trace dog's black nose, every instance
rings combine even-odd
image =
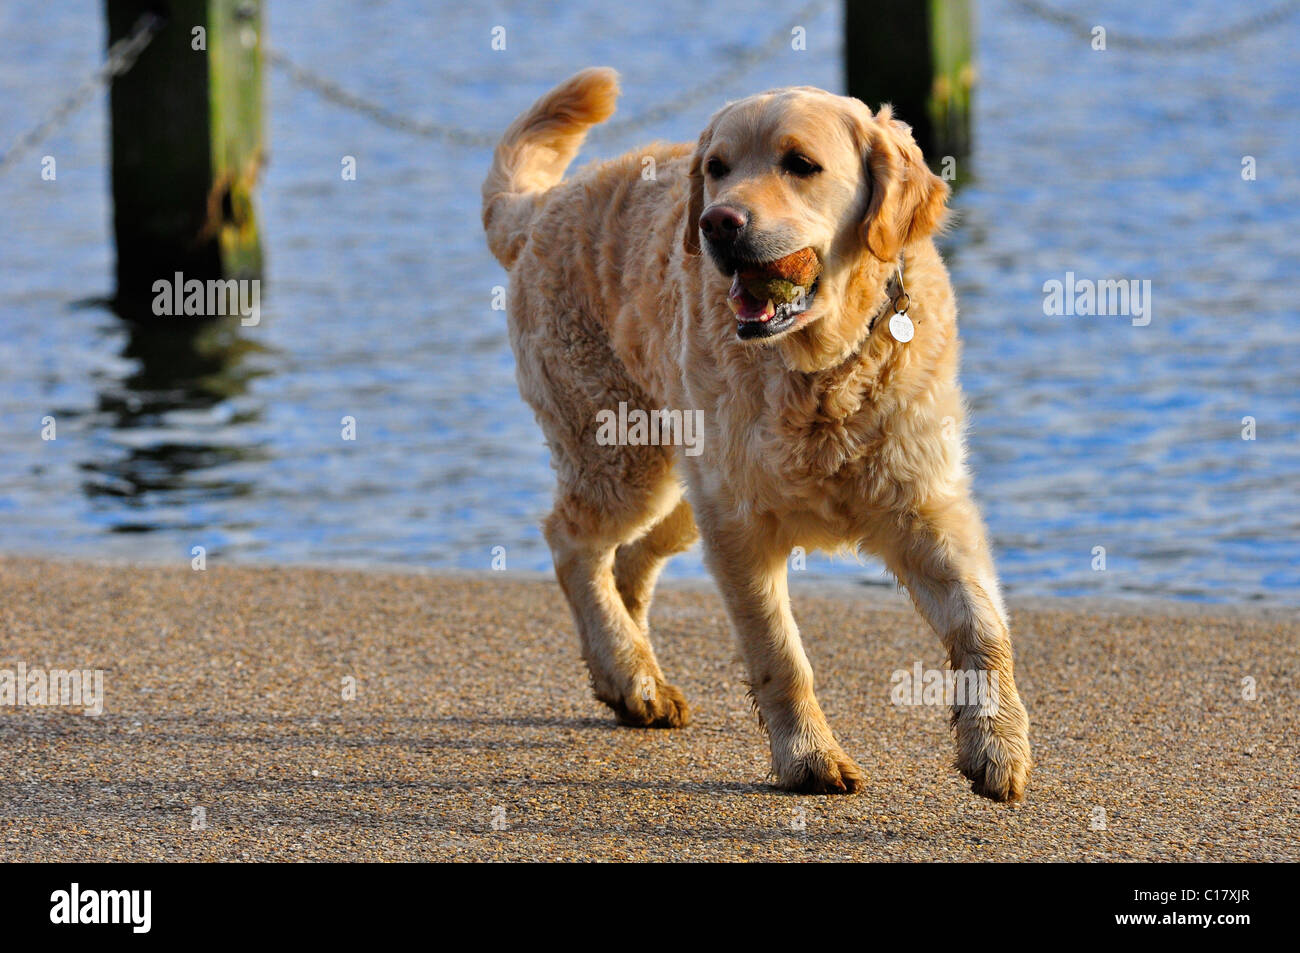
[[[716,205],[707,210],[700,219],[699,226],[707,239],[717,242],[733,242],[738,238],[748,223],[748,214],[741,209],[724,205]]]

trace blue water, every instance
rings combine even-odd
[[[517,395],[502,314],[489,307],[502,273],[483,247],[477,198],[487,153],[404,135],[331,105],[272,71],[267,95],[271,160],[259,198],[268,265],[259,327],[213,330],[197,340],[134,333],[97,301],[113,292],[105,98],[101,96],[0,180],[0,550],[173,562],[203,544],[213,560],[486,568],[499,545],[511,570],[550,567],[537,524],[549,506],[552,478],[540,433]],[[1005,1],[979,5],[977,151],[961,168],[956,225],[943,241],[961,302],[973,467],[1007,587],[1012,593],[1146,595],[1204,600],[1300,602],[1300,321],[1297,316],[1300,95],[1300,17],[1217,49],[1171,55],[1102,51]],[[716,104],[769,86],[802,83],[841,88],[838,3],[804,19],[808,50],[782,49],[748,72],[726,66],[785,25],[735,2],[637,4],[610,14],[610,3],[465,5],[427,1],[272,3],[269,40],[296,60],[402,114],[494,133],[552,82],[585,64],[614,64],[625,76],[621,115],[635,115],[680,92],[711,84],[700,101],[656,125],[592,142],[587,155],[610,155],[651,137],[692,141]],[[102,56],[101,4],[71,1],[0,9],[0,149],[35,124]],[[1153,319],[1143,328],[1124,317],[1046,317],[1043,282],[1078,277],[1150,280]],[[1250,11],[1208,2],[1107,3],[1089,5],[1087,17],[1116,35],[1175,36],[1199,33]],[[814,557],[807,572],[880,579],[878,566]],[[688,553],[670,571],[701,575],[698,554]],[[40,181],[39,159],[56,156],[58,180]],[[357,157],[357,181],[341,180],[341,156]],[[507,27],[506,51],[489,48],[494,25]],[[357,419],[357,440],[340,439],[342,417]],[[1242,181],[1242,156],[1255,156],[1257,179]],[[40,439],[44,416],[56,418],[57,440]],[[1257,440],[1240,438],[1245,416],[1256,418]],[[1093,570],[1096,546],[1106,548],[1106,571]]]

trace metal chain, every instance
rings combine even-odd
[[[490,148],[497,143],[499,136],[450,124],[403,117],[383,106],[347,90],[328,79],[296,63],[278,49],[267,49],[265,55],[272,65],[283,69],[294,83],[310,89],[331,102],[360,113],[390,129],[473,148]],[[159,17],[148,12],[137,20],[130,34],[111,45],[104,65],[55,107],[49,115],[0,156],[0,172],[64,124],[99,88],[129,71],[165,22]],[[709,80],[639,114],[607,123],[593,131],[593,139],[613,138],[656,125],[712,96],[724,83],[753,68],[780,49],[790,38],[785,26],[764,43],[733,58],[726,68]],[[1157,53],[1196,51],[1226,45],[1244,36],[1278,24],[1300,10],[1300,0],[1286,0],[1273,9],[1218,30],[1185,37],[1164,38],[1118,35],[1107,35],[1108,45]],[[1090,40],[1094,24],[1038,0],[1010,0],[1016,7],[1067,29]],[[793,22],[811,19],[827,8],[830,0],[812,0],[795,14]]]
[[[349,91],[323,76],[295,62],[279,49],[265,49],[265,56],[272,65],[283,70],[295,84],[311,90],[330,102],[359,113],[388,128],[426,138],[477,148],[492,148],[499,142],[500,134],[473,130],[446,123],[404,117],[374,101]],[[725,68],[708,81],[638,114],[609,122],[595,128],[592,133],[592,139],[613,138],[657,124],[714,95],[725,82],[756,66],[781,48],[790,38],[789,27],[783,27],[760,46],[733,57]],[[829,6],[830,0],[813,0],[798,11],[791,22],[797,23],[810,19]]]
[[[439,122],[413,119],[401,116],[381,105],[349,91],[330,80],[294,62],[278,49],[269,48],[264,50],[265,57],[273,66],[283,69],[293,82],[316,93],[328,101],[366,116],[375,122],[388,128],[422,137],[473,147],[493,147],[500,137]]]
[[[1230,44],[1245,36],[1268,28],[1284,21],[1300,10],[1300,0],[1285,0],[1274,8],[1225,27],[1190,36],[1166,38],[1133,36],[1107,31],[1106,42],[1108,47],[1123,48],[1154,53],[1196,52]],[[1086,40],[1092,40],[1092,32],[1096,25],[1085,18],[1062,11],[1040,0],[1010,0],[1015,6],[1046,21],[1062,26]]]
[[[128,72],[135,64],[138,58],[164,24],[164,20],[152,13],[146,13],[137,20],[129,34],[115,42],[108,51],[105,64],[56,106],[46,119],[16,141],[0,158],[0,172],[15,162],[20,155],[39,143],[62,125],[91,98],[101,85],[108,85],[116,78]]]
[[[727,66],[708,81],[692,89],[685,91],[650,109],[624,119],[616,119],[596,127],[590,136],[594,139],[612,138],[658,124],[712,96],[728,81],[756,67],[790,42],[792,26],[787,24],[773,33],[769,39],[759,46],[733,57]],[[829,5],[828,0],[813,0],[795,12],[788,24],[800,25],[816,17]]]

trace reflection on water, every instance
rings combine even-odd
[[[551,560],[536,525],[549,506],[554,481],[539,430],[517,393],[503,315],[490,306],[504,275],[484,247],[477,203],[487,152],[406,137],[323,102],[272,73],[267,96],[271,159],[262,193],[262,230],[271,265],[260,325],[128,322],[105,308],[69,304],[109,290],[111,255],[103,110],[87,109],[42,148],[60,157],[57,183],[16,168],[0,178],[0,549],[178,562],[200,543],[214,560],[319,561],[486,569],[503,546],[508,570],[547,570]],[[1300,194],[1300,60],[1294,56],[1300,17],[1224,46],[1160,57],[1118,49],[1103,52],[1001,0],[980,3],[975,155],[961,166],[955,226],[942,243],[959,296],[976,483],[1009,591],[1300,601],[1300,408],[1295,195]],[[481,130],[500,130],[547,85],[583,65],[607,63],[623,71],[622,116],[643,114],[701,81],[689,64],[723,61],[772,33],[742,2],[678,0],[621,7],[613,30],[606,3],[558,4],[511,30],[509,51],[491,52],[481,23],[453,3],[395,0],[378,11],[343,0],[324,0],[311,18],[271,3],[270,36],[293,57],[403,114]],[[33,7],[22,30],[0,26],[0,143],[37,123],[57,91],[100,53],[94,0]],[[803,83],[840,88],[839,3],[806,22],[808,52],[775,55],[759,69],[731,77],[700,104],[629,135],[596,136],[586,156],[610,155],[654,138],[693,142],[713,106],[764,87]],[[1136,329],[1125,319],[1044,316],[1042,284],[1065,275],[1152,281],[1153,322]],[[1218,3],[1096,1],[1093,13],[1118,36],[1204,33],[1230,16]],[[808,573],[878,578],[876,568],[810,557]],[[671,563],[669,574],[703,574],[697,551]],[[340,156],[356,157],[357,179],[341,180]],[[1240,178],[1244,154],[1257,159],[1257,180]],[[57,440],[41,440],[42,418],[56,418]],[[1257,420],[1258,439],[1241,440],[1243,417]],[[1107,571],[1092,569],[1097,546],[1107,550]],[[342,439],[343,419],[355,420],[356,440]]]
[[[239,317],[206,320],[124,320],[126,338],[119,357],[134,369],[124,376],[96,375],[97,407],[88,414],[74,410],[67,413],[68,418],[89,417],[86,423],[100,431],[117,451],[83,461],[83,490],[91,499],[106,497],[102,511],[118,514],[109,529],[115,532],[148,532],[162,527],[152,517],[153,500],[167,496],[175,502],[237,498],[252,492],[252,478],[221,477],[235,463],[253,463],[266,458],[266,449],[244,443],[245,427],[261,418],[260,404],[241,399],[260,372],[251,368],[244,359],[251,353],[264,353],[266,348],[241,335]]]

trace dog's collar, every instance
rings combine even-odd
[[[886,301],[872,318],[862,345],[859,348],[859,352],[874,332],[878,320],[892,307],[893,313],[889,323],[889,329],[892,336],[902,344],[911,340],[914,327],[913,322],[908,313],[910,306],[910,298],[906,291],[904,280],[904,255],[900,252],[895,272],[886,291]]]
[[[887,285],[885,301],[871,319],[866,333],[852,351],[831,370],[831,375],[841,375],[857,365],[872,338],[880,318],[887,313],[891,314],[889,325],[891,336],[902,345],[911,340],[914,329],[912,320],[908,314],[910,299],[906,291],[903,276],[903,256],[901,252],[896,267]]]
[[[903,276],[904,256],[900,253],[896,268],[886,288],[886,297],[885,301],[871,319],[866,333],[852,351],[836,365],[833,373],[841,373],[858,363],[872,338],[880,318],[887,313],[891,314],[889,325],[891,334],[900,344],[911,340],[913,328],[912,320],[908,315],[910,299],[906,291]]]
[[[911,340],[913,327],[908,311],[910,303],[903,279],[903,257],[901,252],[896,267],[886,287],[886,299],[871,319],[866,332],[850,353],[835,365],[822,371],[804,372],[810,378],[819,375],[828,375],[823,378],[831,388],[840,386],[852,376],[871,340],[881,316],[891,313],[890,332],[899,345]]]

